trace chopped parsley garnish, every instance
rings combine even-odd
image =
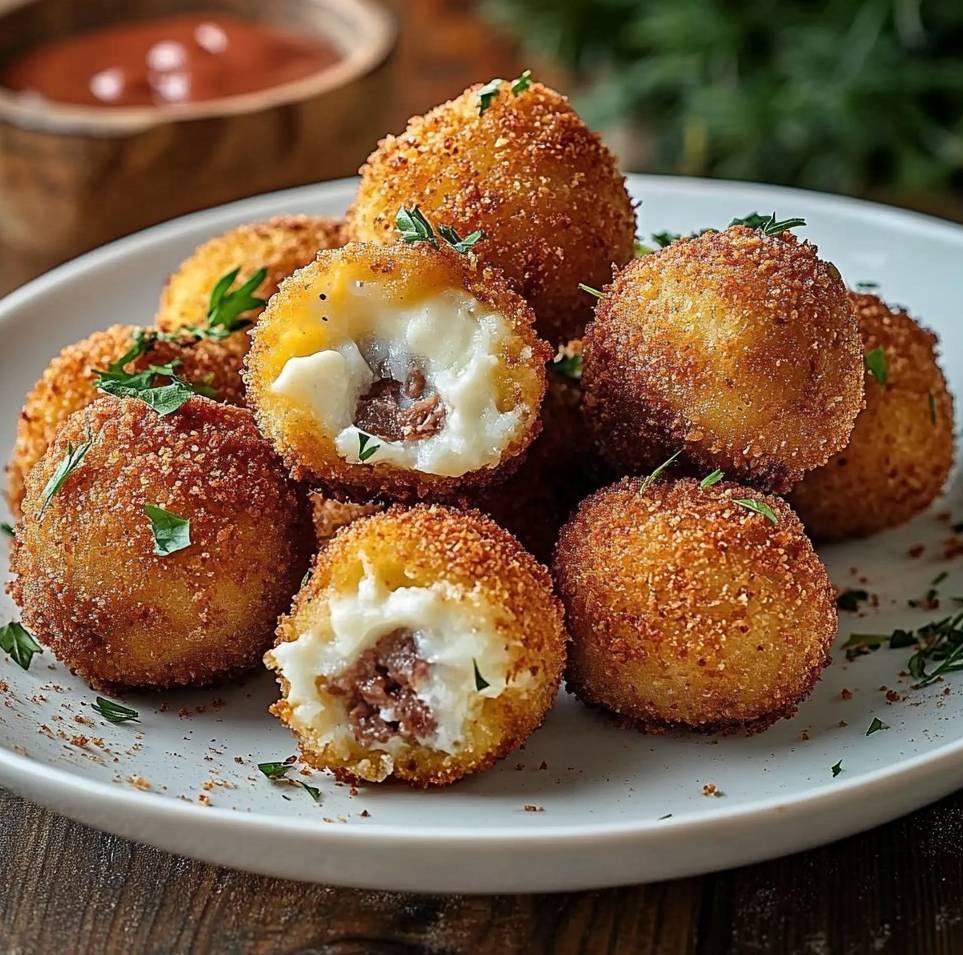
[[[549,370],[554,373],[575,380],[580,380],[582,376],[583,364],[583,359],[581,354],[571,355],[560,354],[548,364]]]
[[[477,662],[474,657],[473,660],[474,676],[476,691],[480,692],[489,687],[490,683],[484,679],[484,677],[480,674]]]
[[[525,69],[519,77],[512,81],[510,89],[512,94],[516,96],[526,91],[530,88],[532,75],[531,69]]]
[[[836,602],[838,608],[845,611],[852,612],[858,611],[861,602],[868,600],[869,596],[868,592],[863,590],[848,589],[837,595]]]
[[[188,547],[191,543],[190,534],[190,519],[181,517],[156,505],[145,503],[144,512],[149,519],[154,542],[154,554],[158,556],[166,556]]]
[[[715,469],[703,478],[700,482],[700,489],[704,490],[713,486],[723,480],[724,476],[723,472],[719,469]]]
[[[867,737],[878,731],[891,729],[888,725],[884,723],[875,716],[865,734]]]
[[[284,762],[265,762],[257,764],[259,771],[269,779],[274,780],[284,778],[292,765]]]
[[[668,813],[658,818],[658,822],[672,817],[673,813]]]
[[[602,292],[584,283],[579,283],[578,288],[582,291],[587,293],[598,299],[602,299]]]
[[[8,522],[4,522],[0,522],[0,531],[8,537],[13,538],[16,536],[14,526]]]
[[[774,524],[778,524],[778,517],[771,507],[765,502],[750,498],[733,499],[734,503],[748,510],[763,516]]]
[[[291,762],[268,762],[256,764],[259,771],[270,780],[276,782],[282,781],[291,785],[297,785],[306,791],[315,803],[321,803],[321,790],[300,780],[289,780],[286,774],[292,768],[293,758]]]
[[[468,235],[462,238],[453,227],[441,224],[438,228],[439,235],[456,251],[463,255],[467,255],[474,245],[484,237],[484,232],[481,230],[475,230]]]
[[[790,218],[785,220],[777,221],[774,212],[767,217],[754,212],[744,217],[731,219],[730,226],[743,225],[761,232],[767,236],[775,236],[787,231],[800,227],[806,226],[806,220],[801,218]]]
[[[373,456],[381,447],[381,445],[374,445],[368,446],[369,442],[373,440],[372,436],[359,431],[359,448],[358,457],[361,462],[365,462]]]
[[[18,622],[14,621],[0,627],[0,649],[6,653],[24,670],[28,670],[34,655],[44,652],[31,633]]]
[[[467,255],[478,241],[484,238],[484,231],[476,230],[462,238],[453,226],[445,225],[438,225],[437,234],[427,218],[416,205],[410,209],[402,206],[396,216],[396,225],[402,241],[408,244],[419,242],[426,242],[438,249],[438,234],[456,251],[463,255]]]
[[[843,770],[842,767],[842,759],[835,764],[831,768],[833,778],[837,777]]]
[[[491,105],[495,97],[499,94],[503,80],[499,78],[494,78],[479,89],[479,115],[484,114]],[[510,82],[510,90],[513,95],[517,96],[529,89],[531,84],[532,74],[530,69],[525,69],[522,74]]]
[[[681,450],[678,450],[665,461],[657,467],[648,475],[644,479],[641,486],[641,491],[646,491],[651,484],[658,479],[665,470],[672,465],[681,454]]]
[[[80,465],[93,443],[93,439],[88,432],[88,439],[75,447],[72,443],[68,442],[68,450],[66,456],[62,459],[46,484],[42,493],[42,503],[37,519],[42,519],[51,500],[60,490],[72,474]]]
[[[652,241],[657,244],[660,248],[664,248],[676,241],[682,238],[681,234],[668,231],[662,231],[651,234]]]
[[[139,713],[133,709],[97,695],[95,703],[89,705],[105,719],[112,723],[118,724],[128,722],[139,721]]]
[[[947,572],[942,572],[935,577],[930,583],[928,590],[923,597],[911,599],[907,601],[908,605],[912,608],[919,609],[937,609],[939,606],[938,587],[948,576]]]
[[[886,355],[884,351],[880,346],[866,353],[864,357],[864,362],[866,370],[874,377],[881,386],[886,386],[888,378],[888,363]]]
[[[634,243],[634,257],[638,258],[650,254],[655,250],[653,248],[641,242],[640,240],[636,239]]]
[[[855,286],[856,290],[862,292],[867,292],[879,288],[879,283],[872,281],[858,281]]]
[[[241,270],[237,268],[225,274],[215,285],[210,296],[207,314],[207,326],[204,330],[204,337],[219,339],[224,338],[251,325],[253,320],[240,318],[243,313],[264,307],[268,301],[253,294],[267,276],[267,269],[263,268],[257,270],[240,287],[233,291],[229,291]]]
[[[932,392],[928,392],[928,404],[931,423],[935,426],[937,423],[937,410],[935,397]]]

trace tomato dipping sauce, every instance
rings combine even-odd
[[[172,105],[201,102],[262,90],[319,73],[341,59],[337,51],[321,38],[307,38],[273,25],[218,13],[196,13],[125,22],[53,40],[21,55],[0,72],[0,84],[23,95],[64,104],[109,107],[134,107]]]

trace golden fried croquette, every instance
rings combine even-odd
[[[793,511],[781,500],[726,481],[703,489],[697,480],[660,481],[626,478],[588,498],[561,533],[554,567],[572,641],[566,683],[584,702],[605,708],[624,722],[649,732],[675,727],[711,731],[757,731],[794,712],[827,665],[837,623],[834,593],[826,572]],[[736,502],[742,499],[770,507],[776,523]]]
[[[278,643],[264,659],[277,673],[283,696],[271,710],[297,734],[305,762],[348,779],[378,782],[393,777],[417,786],[444,785],[486,768],[521,744],[539,726],[554,699],[564,664],[566,639],[561,608],[546,570],[520,548],[510,535],[478,512],[422,505],[407,510],[397,507],[356,521],[341,530],[316,559],[311,576],[278,626]]]
[[[482,229],[485,237],[473,247],[483,262],[497,266],[534,308],[541,334],[555,344],[580,334],[591,315],[591,300],[577,289],[580,282],[599,285],[609,280],[613,266],[626,263],[634,256],[635,213],[614,157],[560,94],[536,82],[516,96],[504,82],[482,114],[478,85],[421,117],[413,117],[403,135],[386,137],[362,168],[360,190],[347,218],[347,231],[352,239],[385,243],[397,241],[395,219],[400,207],[418,206],[433,224],[453,226],[461,236]]]
[[[182,328],[204,326],[212,290],[222,277],[235,269],[240,269],[235,285],[243,283],[261,268],[267,269],[267,276],[253,293],[267,301],[285,278],[314,259],[319,250],[336,248],[343,243],[341,221],[324,216],[287,215],[238,227],[209,240],[197,248],[169,279],[162,293],[155,323],[162,331],[172,332]],[[246,335],[234,335],[229,340],[234,347],[244,352],[250,344]],[[258,312],[253,310],[242,317],[254,321]]]
[[[942,490],[952,465],[954,449],[953,401],[936,358],[937,337],[914,321],[904,310],[890,308],[875,295],[852,293],[867,361],[886,382],[867,370],[865,377],[866,406],[857,419],[849,444],[823,467],[808,473],[789,498],[812,537],[827,541],[862,536],[899,524],[925,509]]]
[[[368,497],[379,494],[401,499],[451,494],[503,479],[520,463],[522,454],[538,431],[549,347],[535,336],[532,311],[494,269],[482,268],[450,248],[418,244],[387,247],[355,244],[324,253],[285,282],[256,325],[246,370],[249,399],[261,427],[297,477],[317,482],[337,493],[347,489]]]
[[[278,615],[287,609],[308,565],[310,540],[305,502],[258,431],[249,411],[193,396],[175,412],[162,417],[138,399],[104,397],[68,418],[26,481],[23,514],[11,552],[12,594],[22,611],[22,620],[67,665],[95,687],[158,689],[209,684],[252,668],[270,645]],[[148,504],[188,521],[189,544],[159,557],[157,551],[186,541],[165,544],[162,525],[155,538]],[[72,449],[74,459],[89,440],[89,448],[51,497],[46,490]]]
[[[27,396],[18,423],[16,440],[8,471],[8,500],[14,513],[19,514],[26,475],[42,455],[59,427],[72,413],[89,405],[100,395],[95,384],[95,370],[104,370],[130,351],[137,331],[149,335],[149,331],[126,325],[114,325],[64,349],[50,363]],[[149,366],[180,362],[175,368],[178,376],[194,384],[209,386],[217,400],[239,405],[244,403],[244,389],[241,377],[242,357],[227,341],[187,339],[180,342],[154,341],[149,349],[124,367],[130,372],[143,371]]]
[[[742,225],[676,242],[630,263],[605,291],[585,338],[583,385],[585,412],[597,445],[611,465],[624,473],[645,473],[680,448],[700,472],[719,468],[734,478],[778,491],[786,491],[807,471],[821,465],[846,445],[863,401],[863,360],[857,325],[846,290],[834,266],[818,258],[815,247],[786,232],[771,236]]]

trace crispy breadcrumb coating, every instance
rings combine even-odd
[[[318,259],[286,280],[257,323],[245,371],[249,400],[264,434],[270,439],[296,477],[321,485],[336,496],[351,495],[362,501],[378,495],[407,502],[427,497],[452,498],[465,491],[506,479],[523,460],[523,454],[540,429],[539,413],[546,385],[545,365],[552,349],[535,334],[533,313],[522,298],[508,288],[500,273],[446,247],[436,249],[427,244],[382,246],[351,243],[340,249],[319,254]],[[451,291],[466,293],[499,315],[507,331],[493,356],[496,395],[499,411],[520,410],[520,417],[496,464],[452,476],[399,466],[377,454],[363,462],[346,460],[312,409],[273,388],[290,359],[317,354],[336,346],[343,328],[353,335],[347,312],[340,315],[329,290],[360,282],[384,290],[385,312]],[[316,315],[318,298],[325,298],[322,321]],[[375,431],[373,444],[384,436]]]
[[[852,305],[836,268],[818,258],[815,247],[786,232],[771,237],[742,225],[674,242],[656,253],[638,258],[618,274],[599,302],[596,318],[586,333],[583,382],[585,411],[598,446],[614,469],[645,474],[680,448],[701,474],[717,467],[735,479],[786,492],[807,471],[821,465],[846,445],[863,401],[863,357]]]
[[[95,687],[162,689],[178,686],[200,686],[234,676],[254,666],[270,643],[278,615],[285,611],[307,568],[311,544],[305,502],[258,431],[249,411],[194,396],[175,412],[162,417],[140,400],[104,397],[68,418],[27,480],[22,519],[11,548],[12,596],[21,608],[23,623],[64,663]],[[153,504],[189,521],[190,546],[158,557],[145,504]],[[43,511],[44,489],[70,449],[89,440],[93,443]]]
[[[472,86],[457,98],[411,120],[403,135],[385,137],[360,171],[362,178],[357,197],[348,215],[347,229],[352,239],[385,243],[397,241],[395,218],[400,206],[418,206],[433,224],[453,226],[462,237],[480,228],[486,236],[474,247],[482,261],[497,266],[535,309],[540,333],[554,344],[579,335],[591,316],[591,300],[577,289],[579,281],[599,286],[610,279],[613,265],[621,266],[633,257],[636,217],[616,161],[597,135],[590,132],[563,96],[539,83],[514,96],[505,82],[484,113],[479,115],[479,86]]]
[[[236,268],[240,268],[235,287],[247,280],[259,269],[265,268],[268,274],[253,294],[266,300],[273,295],[282,281],[296,270],[311,262],[319,250],[336,248],[344,243],[342,221],[325,216],[281,215],[265,221],[240,226],[213,238],[198,247],[169,278],[163,290],[154,324],[162,330],[170,332],[186,326],[203,326],[206,320],[211,291],[222,276]],[[236,347],[246,351],[248,338],[241,336],[230,339]],[[252,311],[243,316],[253,321],[259,313]]]
[[[392,777],[420,787],[449,784],[462,777],[483,770],[522,744],[543,720],[554,699],[564,664],[566,637],[559,600],[554,595],[548,571],[527,554],[508,533],[477,512],[422,505],[409,509],[397,507],[356,521],[341,530],[317,556],[311,577],[278,627],[278,647],[297,640],[309,630],[321,634],[324,642],[332,642],[331,600],[357,588],[359,579],[372,568],[393,588],[442,588],[458,604],[486,606],[492,617],[493,633],[476,635],[476,640],[493,639],[508,652],[507,682],[497,695],[485,696],[473,685],[471,718],[460,746],[453,753],[415,741],[406,741],[389,755],[385,746],[361,741],[351,729],[340,697],[324,692],[324,678],[315,679],[322,707],[313,722],[305,724],[289,700],[290,682],[279,672],[282,698],[271,711],[296,731],[305,763],[334,771],[340,778],[376,781]],[[316,726],[331,721],[344,732],[334,740],[321,741]],[[268,666],[279,670],[275,649],[266,656]]]
[[[913,320],[904,309],[889,307],[875,295],[851,293],[866,355],[881,348],[886,358],[886,383],[881,383],[867,370],[865,377],[866,407],[858,417],[848,446],[822,467],[809,473],[791,494],[790,500],[812,537],[827,541],[863,536],[904,522],[923,510],[939,495],[951,470],[954,453],[953,402],[937,359],[937,337]]]
[[[603,707],[624,722],[650,732],[676,727],[708,731],[757,731],[795,712],[798,703],[808,695],[827,662],[837,623],[834,593],[826,572],[794,513],[782,500],[726,481],[704,489],[693,478],[676,481],[627,478],[589,497],[562,531],[554,567],[572,641],[566,683],[587,704]],[[734,502],[743,497],[767,504],[778,518],[776,524]]]
[[[8,500],[14,513],[19,514],[26,475],[43,454],[60,425],[73,413],[85,407],[102,395],[95,387],[94,369],[105,369],[129,351],[137,327],[128,325],[114,325],[64,349],[52,360],[27,396],[18,422],[16,442],[8,469]],[[220,341],[186,339],[178,342],[158,341],[139,358],[125,366],[128,371],[142,371],[152,364],[161,365],[177,360],[181,363],[176,370],[179,376],[195,384],[205,384],[213,388],[218,401],[240,405],[244,404],[244,386],[241,378],[242,356],[230,338]]]
[[[329,542],[341,528],[360,518],[384,510],[386,505],[377,502],[361,503],[340,500],[317,491],[311,491],[308,496],[311,508],[315,539],[319,548]]]

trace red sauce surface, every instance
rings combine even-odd
[[[113,107],[167,105],[206,101],[261,90],[315,74],[337,62],[339,54],[321,39],[302,37],[269,24],[218,13],[198,13],[126,22],[50,41],[20,56],[0,73],[0,84],[16,91],[59,103]]]

